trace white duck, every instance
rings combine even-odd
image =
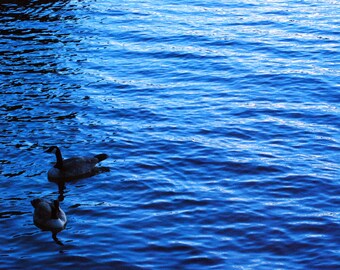
[[[63,159],[59,147],[55,146],[52,146],[44,152],[55,153],[57,161],[53,168],[48,171],[48,179],[55,182],[64,181],[68,181],[85,177],[89,177],[95,174],[95,167],[97,163],[109,157],[105,154],[94,155],[96,156],[84,157],[81,156],[77,157],[72,157],[67,159]]]
[[[36,226],[43,230],[48,230],[54,232],[52,233],[57,233],[65,228],[67,222],[67,218],[64,212],[60,207],[58,200],[50,201],[44,199],[35,199],[30,202],[34,208],[34,214],[33,219]]]

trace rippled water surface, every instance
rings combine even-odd
[[[0,190],[0,269],[84,268],[89,269],[339,269],[339,193],[340,9],[339,1],[325,0],[257,1],[253,0],[225,1],[191,1],[39,0],[25,1],[3,0],[0,5]],[[109,154],[110,158],[100,163],[100,173],[90,178],[68,183],[62,195],[57,186],[47,180],[47,172],[56,158],[43,152],[49,145],[59,145],[65,157],[103,153]],[[33,224],[33,208],[30,201],[39,197],[58,200],[69,218],[66,229],[58,234],[61,246],[52,239],[50,232],[42,231]]]

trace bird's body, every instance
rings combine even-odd
[[[67,222],[67,218],[64,212],[59,205],[59,201],[55,200],[56,201],[50,201],[43,199],[35,199],[30,202],[34,208],[34,214],[33,219],[36,226],[44,230],[49,230],[53,232],[57,232],[63,230],[65,227]]]
[[[78,157],[72,157],[67,159],[63,159],[61,153],[60,149],[56,146],[52,146],[45,152],[55,153],[57,161],[55,165],[48,172],[48,179],[55,182],[62,181],[68,181],[85,177],[91,176],[95,174],[95,168],[96,164],[103,160],[105,160],[108,156],[105,154],[101,154],[93,156],[85,157],[80,156]]]

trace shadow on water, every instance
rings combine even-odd
[[[34,1],[28,0],[22,1],[6,0],[0,2],[0,22],[3,23],[0,33],[5,39],[2,43],[5,43],[9,40],[14,40],[35,41],[41,34],[41,41],[46,44],[50,42],[57,42],[57,39],[44,39],[47,30],[47,34],[53,29],[49,29],[49,22],[70,20],[75,19],[70,16],[65,16],[64,11],[69,9],[67,7],[69,0],[38,0]],[[54,29],[55,36],[58,37],[56,29]]]
[[[39,147],[39,140],[45,140],[54,134],[42,132],[49,129],[42,125],[48,125],[48,121],[61,119],[59,107],[55,113],[45,101],[49,100],[54,101],[56,96],[64,96],[68,89],[80,88],[67,76],[75,74],[75,68],[68,63],[72,60],[67,51],[67,46],[78,42],[73,37],[68,25],[77,20],[69,0],[2,0],[0,4],[0,82],[1,86],[0,93],[0,115],[5,125],[1,130],[3,135],[0,145],[4,156],[11,156],[18,147],[16,142],[20,141],[22,145],[34,141],[35,148]],[[30,159],[23,157],[19,162],[12,162],[3,161],[4,169],[0,171],[10,172],[6,174],[8,181],[11,176],[19,176],[18,168],[26,167]],[[59,245],[63,245],[56,235],[66,227],[57,230],[44,227],[34,222],[37,227],[44,231],[51,231],[53,240]],[[22,176],[31,177],[25,174],[25,170]],[[35,172],[29,175],[40,175]],[[67,99],[62,102],[67,104]]]
[[[72,55],[68,52],[68,48],[74,46],[80,41],[75,38],[69,25],[77,21],[77,17],[69,0],[57,0],[53,1],[41,0],[33,1],[29,0],[23,1],[5,0],[0,2],[0,82],[1,86],[0,93],[0,117],[4,117],[6,126],[2,131],[5,139],[0,142],[5,147],[5,151],[11,151],[11,147],[16,146],[13,141],[18,141],[22,144],[30,144],[39,145],[39,141],[49,139],[54,136],[52,128],[58,128],[55,123],[59,123],[67,117],[72,118],[77,114],[66,105],[70,103],[70,93],[81,87],[73,80],[73,75],[77,74],[75,62]]]
[[[74,77],[78,73],[77,54],[68,52],[81,41],[74,35],[72,26],[77,22],[77,16],[74,11],[75,7],[67,0],[56,0],[52,1],[42,0],[27,0],[23,1],[7,0],[0,2],[0,106],[0,116],[4,125],[1,130],[4,139],[0,143],[0,147],[4,147],[4,156],[10,156],[16,148],[21,148],[20,145],[34,145],[36,149],[42,141],[55,139],[56,132],[63,120],[75,118],[76,113],[69,108],[71,93],[80,88]],[[5,160],[6,172],[10,175],[15,175],[20,171]]]
[[[67,125],[77,116],[76,110],[68,106],[72,101],[72,94],[81,87],[78,82],[76,76],[80,74],[78,65],[79,57],[73,48],[79,45],[80,39],[74,32],[74,26],[78,20],[78,16],[74,13],[75,6],[71,4],[69,0],[48,1],[44,0],[30,1],[21,1],[7,0],[0,3],[0,82],[1,86],[0,93],[0,117],[4,117],[4,123],[8,125],[2,131],[5,139],[0,142],[10,152],[10,147],[17,146],[13,141],[20,141],[20,144],[32,144],[38,146],[41,141],[54,140],[60,128],[60,124]]]
[[[65,7],[71,0],[3,0],[0,4],[0,13],[5,12],[9,19],[11,17],[7,15],[13,15],[13,17],[19,20],[24,19],[30,18],[31,20],[35,18],[28,15],[32,14],[36,14],[36,18],[41,17],[42,11],[49,9],[54,11],[59,10]],[[14,13],[9,13],[12,11]]]
[[[44,74],[61,75],[74,72],[67,64],[69,57],[63,47],[68,44],[74,42],[71,37],[72,33],[67,28],[67,22],[76,20],[68,0],[61,0],[49,1],[45,0],[29,1],[11,1],[7,0],[0,3],[0,22],[2,26],[0,30],[0,34],[1,38],[0,42],[1,62],[0,67],[3,66],[0,70],[0,76],[5,75],[10,76],[6,81],[6,86],[10,86],[12,91],[16,88],[25,90],[25,86],[31,83],[37,85],[47,85],[52,81]],[[35,77],[43,74],[45,77]]]

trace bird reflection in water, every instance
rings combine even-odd
[[[76,183],[81,180],[89,177],[84,177],[80,178],[75,178],[67,181],[63,180],[57,180],[59,181],[48,179],[50,182],[54,182],[58,187],[58,192],[59,194],[58,199],[60,202],[64,201],[65,196],[66,184],[67,182],[74,183],[72,184]],[[110,168],[108,167],[103,166],[101,167],[95,167],[94,171],[92,176],[107,172],[110,172]]]

